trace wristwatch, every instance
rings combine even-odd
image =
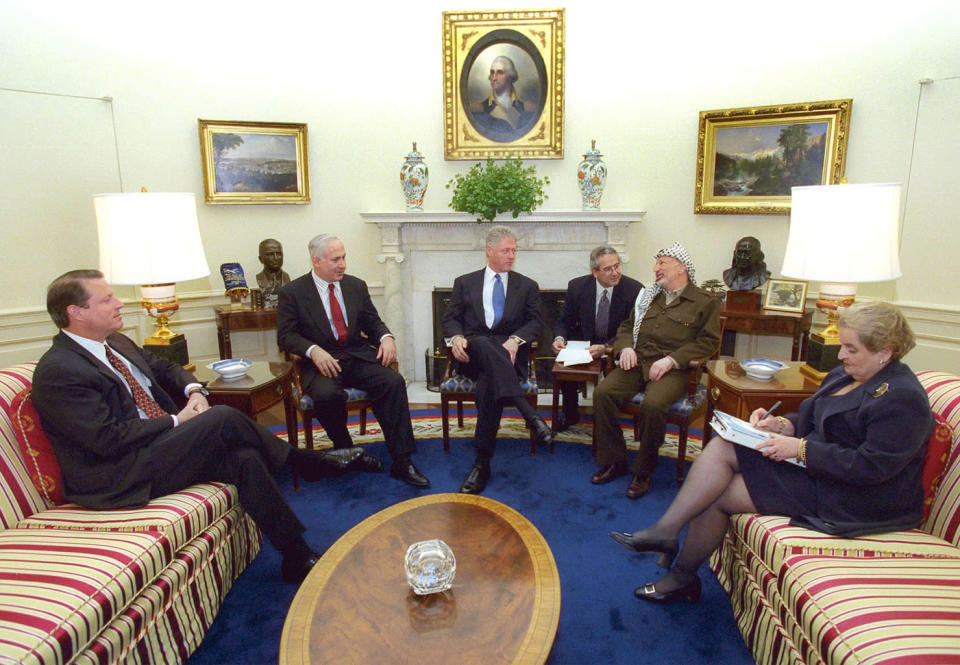
[[[191,389],[187,395],[188,399],[193,393],[199,393],[205,397],[209,397],[210,394],[206,387],[202,385],[196,386]]]

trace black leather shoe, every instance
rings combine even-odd
[[[580,420],[579,413],[571,414],[562,413],[557,417],[556,428],[556,432],[562,432],[577,424]]]
[[[363,454],[363,449],[359,447],[323,450],[321,451],[297,450],[291,464],[292,468],[306,480],[311,481],[338,476],[349,470]]]
[[[428,478],[417,469],[412,462],[408,462],[401,464],[394,464],[391,468],[390,475],[395,478],[402,480],[415,487],[426,487],[430,484]]]
[[[669,569],[674,559],[678,552],[679,546],[677,539],[669,540],[657,540],[637,538],[631,533],[610,531],[608,535],[618,543],[638,553],[657,552],[662,553],[657,563],[661,567]]]
[[[284,558],[281,565],[281,575],[283,582],[290,584],[298,584],[302,582],[313,567],[320,560],[321,555],[314,552],[310,552],[309,556],[305,559],[292,560],[291,558]]]
[[[383,462],[377,457],[370,454],[364,453],[353,462],[350,467],[350,470],[371,473],[379,473],[383,467]]]
[[[467,477],[460,486],[459,493],[478,494],[484,490],[491,474],[489,466],[483,466],[476,463],[471,469]]]
[[[617,478],[626,475],[629,471],[626,461],[605,465],[592,475],[591,480],[592,484],[605,484]]]
[[[636,588],[633,594],[639,599],[660,604],[665,604],[674,602],[682,599],[692,603],[698,602],[701,594],[702,587],[699,577],[695,576],[691,581],[669,592],[660,592],[656,590],[655,584],[649,583]]]
[[[533,436],[535,443],[540,446],[545,446],[550,445],[553,441],[552,433],[550,428],[540,416],[535,416],[528,426]]]

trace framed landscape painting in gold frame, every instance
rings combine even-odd
[[[507,11],[443,12],[444,157],[448,160],[466,160],[513,157],[543,159],[563,157],[563,128],[564,8]]]
[[[694,212],[702,214],[789,214],[792,186],[838,184],[844,173],[852,98],[805,103],[700,111]]]
[[[307,156],[307,125],[303,123],[273,123],[198,119],[205,194],[205,202],[209,204],[305,204],[310,202],[309,179]]]

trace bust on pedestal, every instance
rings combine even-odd
[[[769,278],[771,274],[767,269],[759,240],[751,236],[740,238],[735,248],[732,260],[731,267],[723,272],[723,281],[729,288],[727,295],[726,308],[732,311],[760,311],[761,296],[758,290]]]

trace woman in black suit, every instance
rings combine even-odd
[[[764,408],[751,413],[750,423],[774,435],[755,450],[714,437],[702,451],[674,502],[654,525],[634,533],[610,532],[615,541],[638,552],[661,552],[660,566],[672,569],[655,584],[644,584],[633,591],[638,598],[663,603],[682,599],[697,602],[701,586],[696,570],[721,542],[731,514],[744,512],[789,515],[794,523],[843,537],[918,527],[921,521],[923,498],[921,475],[926,444],[934,425],[927,395],[912,371],[899,359],[915,346],[915,338],[901,311],[887,303],[854,304],[839,316],[840,366],[830,372],[814,395],[803,402],[798,413],[768,419]],[[683,548],[678,554],[678,534],[689,524]],[[782,463],[794,458],[805,466]]]

